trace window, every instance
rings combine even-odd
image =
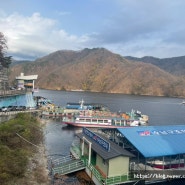
[[[102,163],[105,165],[106,162],[105,159],[102,159]]]

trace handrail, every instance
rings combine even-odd
[[[76,161],[76,159],[73,163],[65,164],[67,165],[60,166],[53,168],[52,167],[53,174],[59,173],[57,174],[63,174],[67,172],[71,172],[81,167],[85,167],[85,163],[84,165],[83,161],[80,160]]]
[[[24,113],[35,112],[40,112],[40,110],[36,109],[32,109],[34,110],[26,110],[16,111],[12,111],[0,112],[0,116],[4,116],[2,115],[6,116],[13,115],[20,113]]]
[[[22,90],[1,90],[0,93],[0,97],[13,95],[20,94],[25,94],[26,92],[30,92],[32,91],[28,89],[24,89]]]
[[[73,156],[72,155],[68,155],[68,156],[63,157],[55,159],[56,160],[52,160],[52,164],[53,166],[57,166],[72,160],[73,158]]]

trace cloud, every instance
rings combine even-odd
[[[140,1],[134,0],[132,1],[128,0],[123,1],[118,1],[121,8],[116,14],[105,21],[103,29],[98,37],[102,43],[107,43],[110,47],[112,44],[112,49],[124,55],[132,55],[141,57],[145,55],[150,55],[158,57],[169,57],[181,55],[185,54],[183,51],[185,49],[184,45],[185,41],[185,35],[184,37],[185,28],[184,19],[185,15],[185,11],[183,11],[183,7],[185,6],[185,2],[180,0],[178,1],[158,0],[152,1],[144,0]]]
[[[33,58],[42,56],[54,51],[61,49],[75,49],[81,47],[80,45],[88,41],[88,36],[86,35],[78,37],[74,35],[68,33],[62,29],[57,29],[57,20],[55,20],[43,17],[38,13],[33,13],[30,17],[26,17],[21,15],[17,13],[15,13],[8,16],[0,17],[0,24],[3,25],[1,30],[7,38],[8,51],[14,58],[18,58],[23,56],[27,56],[27,58]]]
[[[111,1],[106,1],[106,7],[112,5],[108,12],[100,8],[105,6],[105,1],[96,1],[96,3],[103,3],[97,9],[96,16],[92,16],[92,14],[87,15],[87,11],[79,11],[71,7],[63,10],[53,10],[54,14],[48,14],[46,18],[40,13],[35,12],[28,16],[18,13],[13,13],[8,15],[2,11],[0,13],[0,20],[1,30],[8,39],[8,52],[15,58],[26,56],[29,58],[37,58],[48,54],[57,50],[66,49],[76,50],[85,48],[104,47],[116,53],[118,53],[124,56],[129,55],[140,57],[147,55],[149,55],[160,58],[184,55],[185,47],[184,42],[185,44],[185,26],[184,22],[185,12],[183,8],[185,7],[185,1],[183,0],[174,1],[164,0],[163,1],[159,0],[152,1],[146,0],[115,0],[114,3]],[[49,15],[56,18],[48,18]]]

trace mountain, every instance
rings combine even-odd
[[[133,57],[131,56],[124,57],[129,60],[142,62],[146,63],[150,63],[157,66],[162,69],[174,75],[181,76],[185,76],[185,56],[175,57],[169,58],[165,58],[161,59],[153,57],[147,56],[140,58]]]
[[[169,73],[150,63],[131,61],[117,54],[111,52],[103,48],[86,49],[79,51],[63,50],[52,53],[44,57],[38,59],[32,62],[22,63],[16,65],[12,65],[10,71],[10,80],[12,81],[22,72],[26,75],[38,74],[38,79],[36,82],[36,86],[43,89],[64,90],[80,90],[100,92],[117,93],[162,96],[185,96],[185,81],[182,77],[178,77]]]

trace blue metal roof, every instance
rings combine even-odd
[[[181,154],[185,154],[185,125],[175,125],[171,126],[144,126],[136,127],[122,128],[118,129],[122,135],[124,135],[132,144],[144,157],[155,157],[172,155]]]

